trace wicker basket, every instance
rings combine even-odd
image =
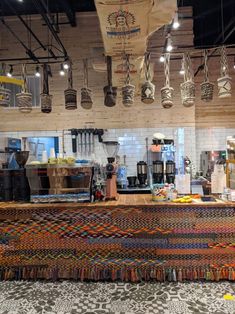
[[[142,85],[141,90],[141,101],[146,104],[150,104],[154,102],[155,90],[155,85],[149,81],[147,81]]]
[[[195,97],[195,83],[191,81],[187,81],[183,83],[181,83],[180,87],[181,91],[181,95],[182,103],[185,107],[190,107],[194,105]]]
[[[92,97],[92,93],[91,89],[90,89],[86,87],[82,88],[81,89],[81,106],[85,109],[91,109],[93,104]]]
[[[135,86],[133,85],[129,84],[122,87],[122,99],[123,105],[127,107],[131,106],[134,102],[135,90]]]
[[[68,110],[73,110],[77,109],[77,92],[76,90],[72,88],[69,88],[64,91],[65,99],[65,108]]]
[[[16,94],[16,99],[17,105],[19,109],[20,112],[25,113],[30,113],[32,110],[32,94],[30,93],[25,93],[24,92]]]
[[[39,96],[41,96],[41,112],[46,113],[50,113],[52,110],[52,95],[47,94],[43,94],[43,93]]]
[[[218,78],[217,82],[218,86],[218,94],[219,98],[222,98],[231,97],[231,92],[232,88],[231,81],[232,83],[232,78],[227,75],[224,76],[219,78]]]
[[[0,87],[0,106],[7,107],[11,106],[10,105],[11,90],[10,92],[10,90],[3,88],[5,87]]]
[[[104,95],[105,97],[104,102],[105,106],[110,107],[112,107],[116,105],[117,91],[117,87],[113,87],[113,86],[108,85],[106,86],[105,86],[103,90],[104,90]]]
[[[206,81],[201,84],[201,100],[207,102],[208,102],[213,100],[214,84],[209,82],[210,81]]]
[[[173,95],[174,89],[172,87],[168,87],[166,86],[161,89],[161,103],[163,107],[163,108],[168,109],[172,107],[173,105]]]

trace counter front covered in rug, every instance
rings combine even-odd
[[[15,279],[50,279],[55,280],[59,278],[102,280],[114,280],[137,281],[142,279],[146,280],[173,281],[207,279],[205,280],[235,279],[235,207],[231,204],[206,205],[174,204],[139,205],[135,206],[126,205],[110,206],[105,204],[96,206],[76,204],[40,205],[0,205],[0,280]]]

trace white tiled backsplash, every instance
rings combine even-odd
[[[166,138],[174,139],[176,147],[176,161],[178,162],[182,157],[187,156],[191,159],[198,170],[201,151],[210,150],[222,150],[226,149],[226,137],[235,134],[235,129],[223,129],[219,128],[207,129],[196,129],[192,127],[176,128],[172,128],[150,128],[128,129],[108,129],[103,136],[103,140],[109,140],[118,141],[120,144],[118,154],[123,162],[123,155],[126,155],[126,162],[128,166],[128,175],[136,175],[136,163],[141,160],[146,160],[146,137],[148,140],[148,144],[151,145],[153,134],[157,132],[165,134]],[[2,138],[9,137],[19,138],[26,137],[59,137],[59,145],[60,153],[63,153],[63,148],[62,131],[40,131],[35,132],[0,132],[0,149],[4,149]],[[101,162],[106,163],[106,156],[102,144],[98,142],[98,138],[95,136],[95,153],[92,157]],[[64,138],[64,150],[67,156],[73,155],[72,150],[71,135],[66,130]],[[82,156],[79,152],[76,157],[80,159],[89,158],[89,156]]]

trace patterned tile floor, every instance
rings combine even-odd
[[[125,283],[85,283],[64,281],[55,283],[37,282],[9,281],[7,282],[0,282],[0,314],[35,314],[39,313],[52,314],[56,313],[61,314],[103,314],[107,313],[114,314],[189,314],[194,313],[235,314],[235,300],[226,300],[224,297],[225,294],[235,295],[235,283],[224,282],[214,283],[142,283],[135,284]]]

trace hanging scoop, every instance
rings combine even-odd
[[[49,90],[48,73],[48,68],[47,64],[44,64],[43,67],[43,94],[42,92],[40,96],[41,98],[41,112],[44,113],[50,113],[52,110],[52,95],[49,94]]]
[[[84,79],[84,86],[81,90],[81,106],[85,109],[91,109],[93,104],[92,97],[92,93],[91,89],[88,88],[88,60],[86,59],[84,60],[83,61]]]
[[[23,84],[22,92],[17,94],[16,93],[16,98],[17,106],[19,107],[19,111],[23,113],[30,113],[32,110],[32,94],[28,92],[27,80],[26,71],[26,66],[24,63],[22,66],[22,75],[24,83]]]
[[[104,102],[105,106],[110,107],[112,107],[116,105],[117,89],[117,87],[113,87],[112,84],[112,60],[110,56],[107,56],[107,71],[108,81],[108,85],[104,87],[104,95],[105,99]]]
[[[69,110],[73,110],[77,109],[77,92],[74,88],[73,90],[73,83],[72,68],[72,64],[71,62],[68,71],[68,90],[67,88],[64,92],[65,98],[65,109]]]

